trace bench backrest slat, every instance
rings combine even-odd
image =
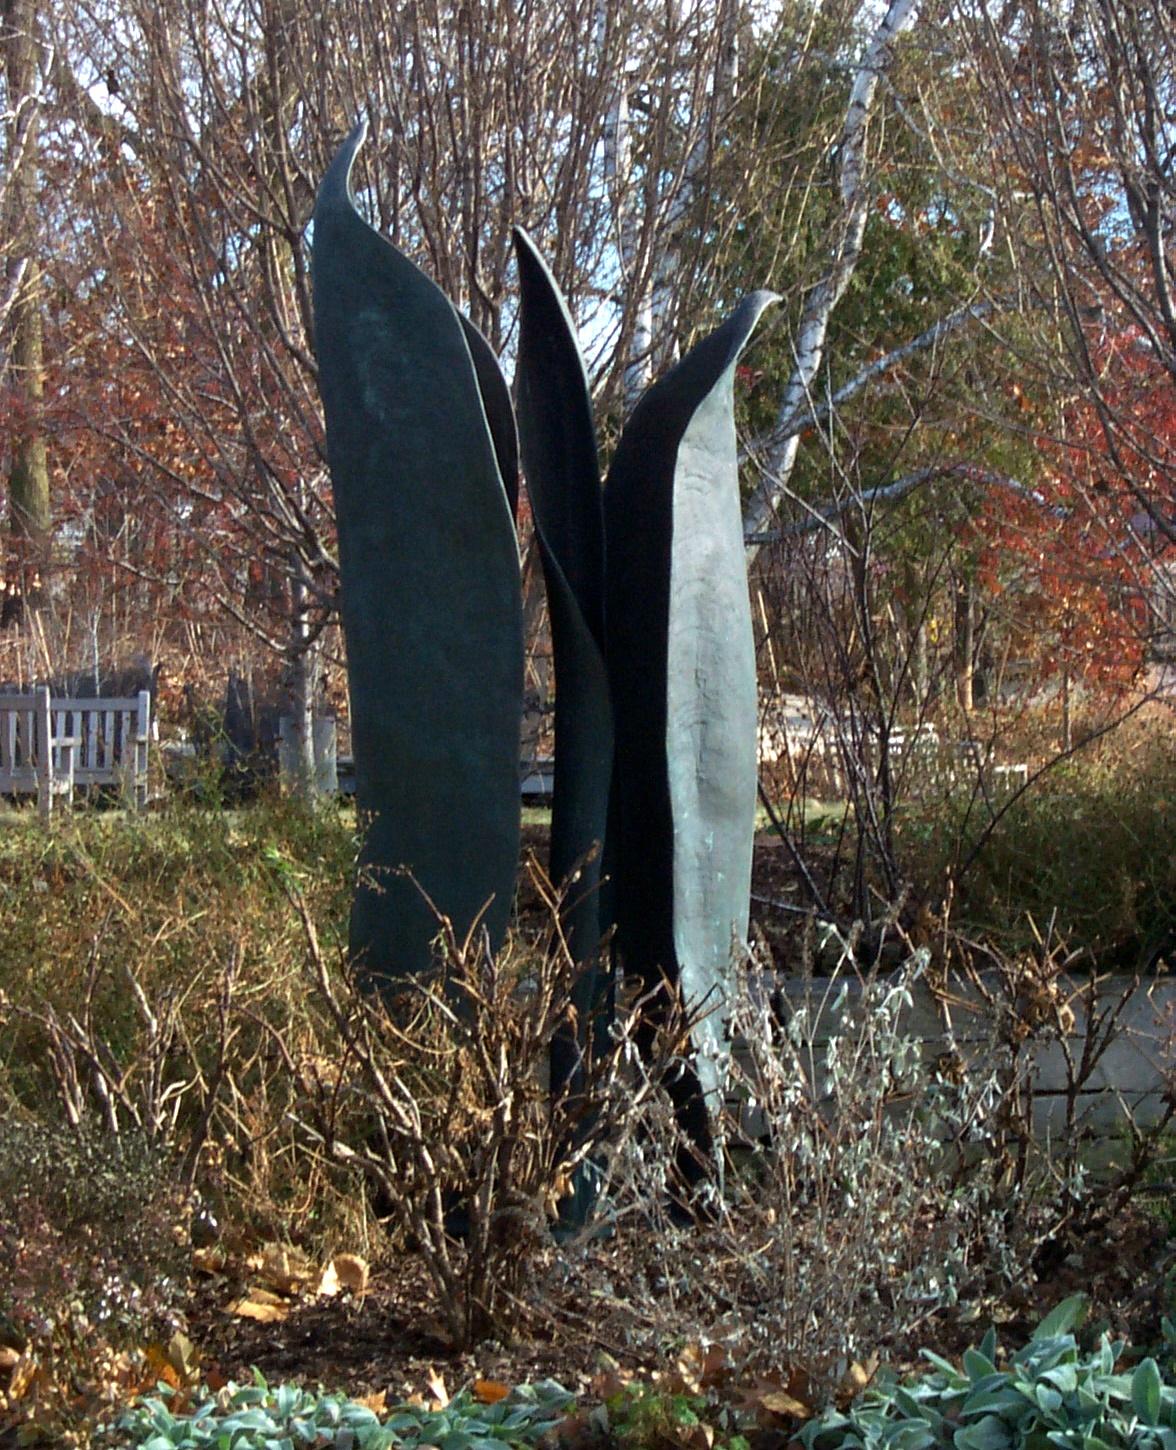
[[[146,805],[151,696],[146,690],[131,698],[88,698],[50,697],[48,690],[41,686],[34,695],[0,695],[0,790],[28,790],[36,776],[69,775],[81,785],[111,785],[132,791],[135,806]],[[41,769],[42,742],[47,739],[51,746],[46,771]]]

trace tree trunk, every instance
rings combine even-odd
[[[36,0],[6,0],[3,15],[4,60],[10,116],[7,139],[8,156],[15,159],[11,176],[8,227],[13,246],[6,273],[16,288],[10,315],[13,339],[11,358],[16,384],[26,402],[26,418],[13,439],[9,491],[12,556],[0,625],[17,622],[27,604],[37,601],[47,573],[50,520],[49,462],[39,415],[44,389],[44,345],[41,306],[37,206],[38,72],[36,39]]]
[[[957,584],[955,602],[955,641],[957,696],[958,702],[965,715],[970,715],[974,707],[975,615],[975,594],[971,581],[963,580]]]
[[[868,129],[879,91],[892,64],[895,40],[916,22],[916,0],[891,0],[864,50],[852,86],[840,140],[839,187],[843,213],[826,270],[806,300],[795,345],[795,363],[777,414],[777,429],[767,448],[761,479],[743,510],[745,533],[752,538],[747,557],[750,566],[760,546],[753,539],[769,530],[788,487],[799,448],[800,436],[812,413],[814,386],[823,363],[829,324],[834,311],[850,284],[862,252],[871,195],[866,145]]]
[[[319,784],[315,747],[315,705],[318,693],[320,659],[316,641],[312,637],[309,617],[310,591],[300,576],[296,576],[291,586],[291,615],[292,633],[287,674],[292,753],[291,772],[286,786],[292,793],[312,806],[319,800]]]

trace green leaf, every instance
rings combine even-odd
[[[1080,1293],[1069,1297],[1058,1304],[1038,1325],[1031,1336],[1033,1341],[1040,1341],[1068,1334],[1085,1320],[1089,1309],[1089,1299],[1087,1295]]]
[[[1003,1420],[996,1416],[983,1416],[979,1421],[964,1427],[955,1432],[953,1439],[956,1450],[1006,1450],[1011,1444],[1010,1430]]]
[[[947,1378],[949,1384],[955,1387],[966,1387],[968,1382],[957,1366],[933,1351],[924,1348],[920,1351],[921,1355]]]
[[[1035,1399],[1038,1406],[1048,1415],[1054,1415],[1060,1410],[1063,1404],[1063,1395],[1051,1386],[1043,1383],[1035,1386]]]
[[[1161,1402],[1161,1376],[1155,1360],[1148,1356],[1137,1367],[1131,1380],[1131,1403],[1138,1418],[1149,1426],[1156,1426],[1159,1422]]]
[[[963,1366],[970,1379],[976,1381],[998,1372],[995,1365],[989,1357],[977,1349],[969,1348],[964,1351],[963,1360]]]
[[[1029,1411],[1029,1401],[1012,1385],[1006,1385],[1002,1387],[973,1392],[967,1398],[959,1410],[961,1418],[970,1417],[978,1414],[1009,1412],[1014,1420],[1021,1418]]]

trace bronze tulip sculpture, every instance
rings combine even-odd
[[[652,993],[664,985],[697,1011],[694,1060],[668,1085],[695,1153],[682,1169],[693,1180],[710,1147],[708,1100],[721,1081],[727,972],[747,930],[756,791],[756,673],[741,526],[733,405],[735,364],[773,294],[754,293],[643,396],[624,430],[602,489],[587,378],[568,307],[527,234],[516,230],[521,312],[514,408],[490,346],[419,269],[357,214],[348,178],[365,130],[360,125],[340,150],[321,185],[314,216],[315,341],[339,531],[342,619],[347,646],[358,807],[368,821],[351,921],[351,955],[366,981],[384,990],[430,967],[436,908],[462,933],[483,920],[493,949],[506,933],[517,867],[523,639],[514,505],[520,452],[543,564],[551,623],[556,686],[555,761],[549,875],[562,889],[564,934],[581,968],[574,1025],[552,1045],[552,1092],[573,1091],[594,1033],[608,1027],[611,981],[599,945],[615,925],[614,958]]]

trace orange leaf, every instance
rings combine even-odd
[[[262,1290],[252,1289],[248,1296],[229,1305],[228,1312],[236,1316],[255,1320],[264,1323],[278,1322],[287,1318],[290,1312],[291,1305],[277,1301],[275,1297],[267,1294]]]
[[[448,1404],[450,1398],[443,1379],[434,1368],[430,1367],[426,1377],[426,1386],[439,1408],[444,1409]]]
[[[473,1386],[473,1393],[476,1400],[483,1404],[494,1404],[507,1397],[510,1392],[509,1386],[499,1381],[484,1379],[475,1379]]]

